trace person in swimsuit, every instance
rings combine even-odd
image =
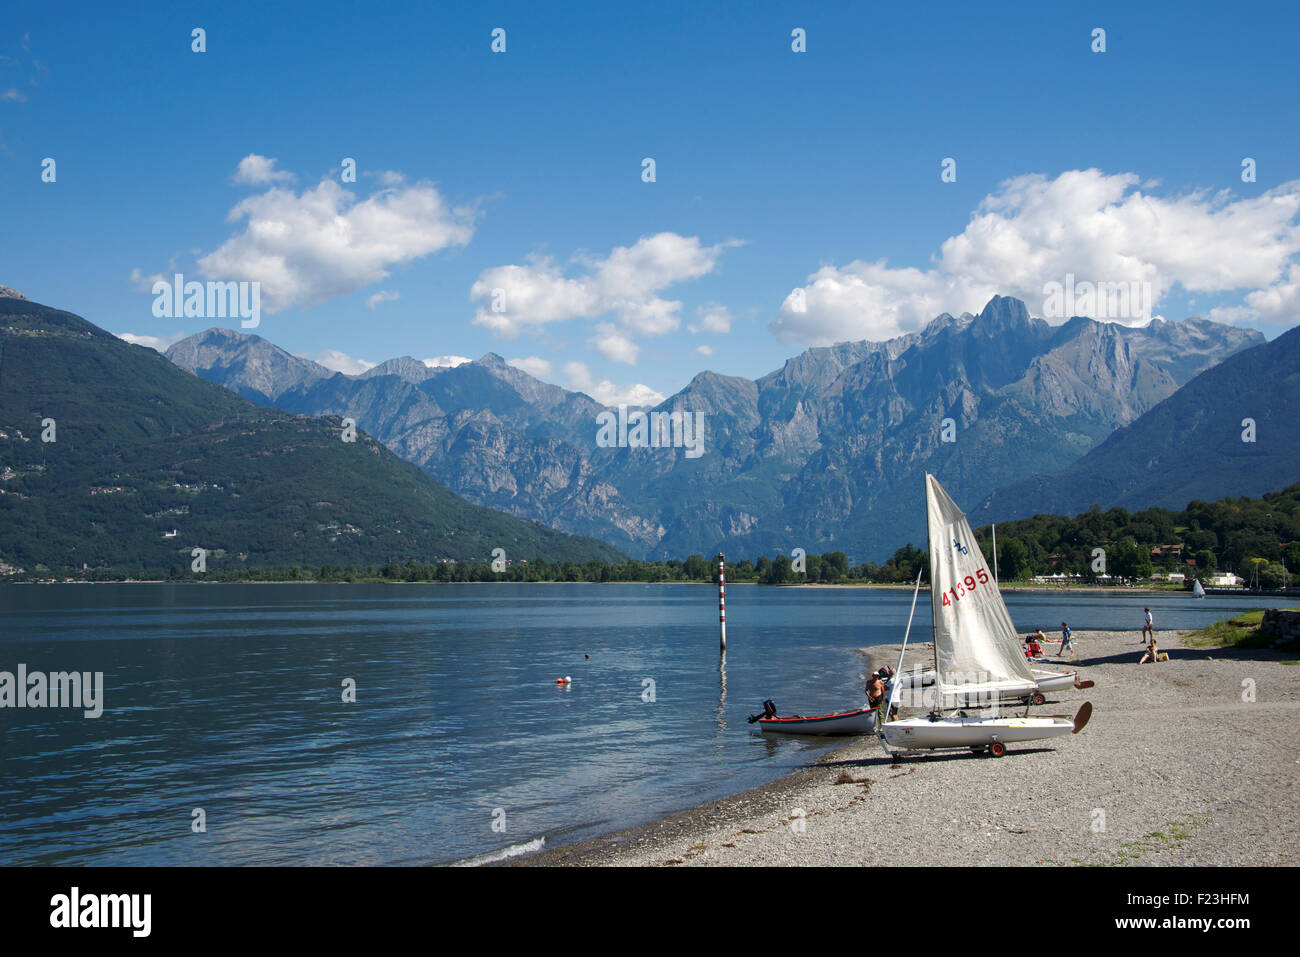
[[[1154,663],[1158,662],[1159,653],[1156,641],[1153,633],[1148,641],[1145,652],[1139,664],[1145,663],[1149,658]]]
[[[868,706],[871,708],[878,708],[884,702],[886,693],[885,685],[879,672],[870,674],[865,690],[867,696]]]

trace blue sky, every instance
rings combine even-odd
[[[156,275],[262,282],[261,335],[291,351],[347,368],[403,354],[424,358],[499,353],[545,378],[609,401],[672,394],[702,369],[756,378],[810,345],[908,332],[939,312],[979,308],[992,291],[1021,296],[1040,316],[1047,281],[1147,282],[1154,314],[1177,320],[1194,313],[1256,327],[1271,338],[1295,324],[1300,301],[1300,132],[1295,75],[1300,16],[1293,5],[983,4],[572,4],[400,5],[140,4],[130,8],[9,2],[0,14],[0,282],[115,331],[161,342],[239,320],[155,319],[149,281]],[[357,160],[357,182],[339,182],[343,157]],[[206,30],[206,53],[191,52],[192,28]],[[506,29],[506,52],[490,51],[495,27]],[[806,53],[791,50],[793,28],[806,30]],[[41,182],[44,158],[56,160],[56,182]],[[956,160],[956,181],[940,180],[943,159]],[[1244,158],[1255,160],[1256,181],[1242,182]],[[655,182],[642,180],[645,157],[655,159]],[[1095,27],[1105,29],[1105,52],[1093,52]]]

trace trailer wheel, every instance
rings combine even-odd
[[[995,741],[990,744],[988,749],[991,756],[998,758],[1002,757],[1006,751],[1005,744]]]
[[[1034,705],[1044,705],[1046,700],[1044,695],[1040,692],[1036,692],[1032,697],[1032,701]]]

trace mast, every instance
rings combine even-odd
[[[991,525],[992,531],[992,545],[994,570],[995,586],[999,584],[996,540],[996,524]]]
[[[906,630],[900,651],[898,665],[891,683],[890,694],[887,700],[883,716],[878,709],[877,714],[877,733],[881,736],[883,746],[883,725],[893,712],[895,705],[899,698],[903,679],[903,670],[904,658],[919,593],[919,588],[923,570],[919,568]],[[918,672],[916,680],[919,684],[921,680]]]
[[[935,706],[937,711],[939,707],[939,692],[937,646],[937,619],[938,615],[935,605],[937,578],[934,572],[935,567],[933,545],[931,538],[931,517],[929,511],[929,474],[927,473],[925,482],[927,509],[927,558],[930,564],[932,619],[932,648],[934,665],[936,676],[935,689],[936,693]],[[918,575],[918,588],[920,579]]]

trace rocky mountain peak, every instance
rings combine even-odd
[[[1001,296],[994,296],[974,319],[972,326],[1001,331],[1029,325],[1031,318],[1024,302],[1016,298]]]
[[[429,367],[426,363],[409,356],[399,356],[385,361],[359,374],[354,378],[361,379],[366,379],[392,375],[397,376],[405,381],[417,385],[443,370]]]

